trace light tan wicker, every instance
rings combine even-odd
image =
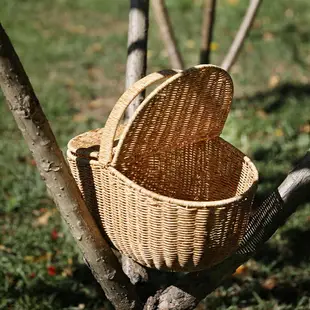
[[[247,226],[258,179],[258,173],[253,163],[244,154],[220,137],[225,122],[230,109],[233,93],[232,80],[226,71],[212,65],[200,65],[182,72],[169,70],[151,74],[137,82],[121,96],[111,113],[103,129],[88,132],[74,138],[68,144],[68,159],[73,174],[89,207],[112,243],[119,251],[145,266],[175,271],[191,271],[205,269],[223,260],[237,248]],[[118,140],[117,130],[124,111],[137,95],[156,82],[162,82],[142,103],[130,121],[121,132]]]

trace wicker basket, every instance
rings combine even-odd
[[[68,145],[68,159],[73,174],[88,206],[110,240],[119,251],[145,266],[174,271],[193,271],[207,268],[223,260],[237,248],[244,234],[249,218],[258,178],[258,173],[253,163],[240,151],[219,137],[229,112],[233,93],[232,80],[226,71],[212,65],[201,65],[181,72],[170,70],[150,74],[133,85],[121,96],[111,113],[104,128],[88,132],[73,138]],[[120,129],[119,123],[127,107],[139,93],[157,82],[162,82],[145,99],[127,125]]]

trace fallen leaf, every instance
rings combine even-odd
[[[29,263],[35,262],[34,261],[35,257],[33,256],[24,256],[24,261],[28,262]]]
[[[74,274],[73,273],[72,269],[68,267],[69,268],[64,268],[62,272],[62,276],[66,277],[70,277]]]
[[[88,77],[92,80],[101,81],[105,80],[105,76],[103,70],[101,68],[90,65],[87,70]]]
[[[205,306],[205,302],[202,302],[198,304],[195,309],[198,310],[205,310],[206,309]]]
[[[92,44],[86,49],[86,53],[88,54],[92,54],[96,53],[101,52],[103,51],[103,47],[102,46],[99,42],[96,42]]]
[[[65,29],[70,32],[73,33],[82,34],[86,33],[86,29],[87,30],[85,26],[83,25],[79,25],[67,24],[66,26],[65,24]]]
[[[274,132],[274,133],[276,137],[280,137],[284,136],[284,133],[282,129],[280,128],[276,128]]]
[[[51,232],[51,239],[55,241],[56,240],[59,238],[59,235],[57,230],[55,229],[54,228]]]
[[[242,265],[238,267],[233,275],[233,276],[237,276],[246,274],[248,271],[248,267],[246,265]]]
[[[65,78],[64,83],[67,87],[71,87],[75,86],[75,80],[71,78],[67,78],[69,77]]]
[[[308,124],[302,125],[300,128],[300,132],[306,133],[310,133],[310,123]]]
[[[104,105],[105,101],[103,97],[98,97],[100,98],[97,98],[89,102],[87,105],[89,109],[96,109],[102,107]]]
[[[50,252],[46,252],[46,253],[40,256],[31,256],[33,255],[24,256],[24,261],[25,261],[29,263],[37,263],[39,262],[50,261],[52,257],[52,253]]]
[[[12,249],[11,248],[7,248],[7,247],[1,244],[0,245],[0,251],[3,251],[8,253],[12,253]]]
[[[32,279],[36,277],[36,273],[33,272],[29,274],[28,277]]]
[[[263,40],[269,42],[273,40],[274,39],[274,35],[270,32],[264,32],[263,36]]]
[[[213,51],[214,51],[218,50],[219,44],[215,42],[211,42],[210,46],[210,50]]]
[[[261,28],[262,24],[261,20],[257,19],[254,21],[252,28],[253,27],[255,29]]]
[[[269,80],[268,85],[271,88],[273,88],[279,84],[280,80],[279,76],[275,75],[272,75]]]
[[[53,266],[48,266],[47,269],[48,275],[53,276],[57,275],[56,274],[56,268]]]
[[[277,284],[277,279],[275,277],[271,277],[269,278],[268,278],[263,282],[262,287],[267,290],[272,290]]]
[[[264,110],[260,109],[256,111],[256,114],[259,118],[263,119],[267,119],[268,117],[268,115]]]
[[[88,115],[87,117],[86,113],[78,113],[74,115],[72,119],[73,119],[73,121],[78,123],[83,122],[84,122],[88,119]]]
[[[30,165],[32,166],[36,166],[36,161],[33,159],[32,158],[29,162]]]
[[[47,212],[37,218],[33,224],[34,227],[45,226],[47,225],[50,217],[52,216],[53,212],[51,211],[47,211]]]
[[[291,18],[294,16],[294,11],[292,9],[288,8],[287,10],[286,8],[285,15],[286,17]]]
[[[72,265],[73,263],[73,259],[72,258],[68,258],[67,263],[68,261],[68,265]]]
[[[246,51],[250,53],[254,51],[254,47],[252,43],[250,42],[249,41],[246,45]]]
[[[195,46],[195,41],[193,40],[188,40],[185,42],[185,46],[190,49],[193,49]]]
[[[237,5],[239,2],[239,0],[227,0],[228,4],[233,5]]]

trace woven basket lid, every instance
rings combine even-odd
[[[203,140],[208,140],[219,136],[222,131],[231,106],[233,94],[233,86],[232,79],[226,71],[218,67],[210,65],[200,65],[178,73],[168,79],[151,92],[141,104],[130,121],[127,125],[122,133],[111,165],[115,166],[119,163],[139,157],[158,152],[164,152]]]

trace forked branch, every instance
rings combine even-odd
[[[257,13],[260,5],[262,2],[262,0],[251,0],[249,6],[241,24],[232,44],[224,60],[220,66],[228,72],[236,60],[237,57],[243,45],[247,35],[251,27]]]
[[[84,256],[92,272],[104,291],[107,297],[118,310],[139,309],[140,305],[134,287],[122,271],[121,267],[109,246],[103,238],[84,202],[61,151],[58,146],[56,140],[28,78],[16,53],[6,33],[0,23],[0,85],[17,124],[36,162],[41,175],[61,214],[68,225],[73,236]]]
[[[154,13],[155,18],[161,34],[161,36],[165,45],[172,68],[177,69],[184,69],[184,62],[182,58],[181,54],[179,50],[171,22],[167,8],[165,4],[164,0],[152,0],[151,2]]]

